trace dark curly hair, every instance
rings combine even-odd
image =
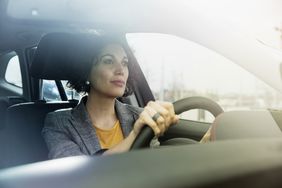
[[[76,92],[85,94],[90,92],[90,85],[87,81],[89,77],[91,70],[92,66],[98,61],[93,61],[96,59],[100,52],[106,45],[114,43],[121,45],[124,49],[128,57],[128,66],[129,74],[128,79],[126,84],[126,88],[123,96],[121,97],[125,97],[131,95],[133,92],[133,86],[134,82],[133,75],[135,74],[130,74],[130,73],[133,69],[131,61],[133,61],[128,52],[130,50],[124,38],[119,37],[111,35],[111,36],[102,35],[90,34],[80,34],[75,36],[76,37],[82,37],[83,42],[90,43],[85,45],[91,48],[91,53],[89,53],[89,57],[88,60],[92,61],[90,62],[84,63],[83,66],[85,66],[79,74],[75,79],[68,80],[67,86],[72,89],[76,89]],[[87,36],[85,39],[85,35]]]

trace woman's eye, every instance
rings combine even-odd
[[[111,59],[105,59],[104,58],[103,63],[108,64],[113,64],[113,60]]]

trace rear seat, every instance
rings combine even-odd
[[[41,131],[44,124],[44,120],[47,113],[59,109],[74,107],[79,101],[41,102],[30,102],[11,106],[7,110],[6,128],[0,132],[0,148],[1,152],[0,159],[0,168],[8,167],[45,160],[47,159],[47,148],[43,139],[41,136]],[[82,35],[75,38],[70,38],[68,35],[59,33],[55,33],[51,34],[48,34],[42,38],[38,46],[34,59],[30,68],[30,71],[33,77],[37,79],[56,80],[63,80],[76,79],[80,72],[88,66],[83,66],[92,63],[92,57],[93,49],[92,42],[89,42],[89,38]],[[90,46],[85,47],[86,40]]]
[[[41,131],[43,127],[44,123],[45,115],[50,112],[58,109],[67,108],[72,108],[77,105],[77,101],[70,101],[65,102],[32,102],[17,104],[12,106],[8,108],[7,113],[7,127],[2,131],[0,140],[2,144],[1,153],[0,168],[8,167],[23,164],[46,160],[48,152],[46,145],[41,135]]]

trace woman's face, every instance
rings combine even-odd
[[[97,63],[93,65],[90,75],[89,82],[90,80],[91,88],[90,93],[94,91],[109,97],[113,97],[113,98],[121,96],[124,94],[125,88],[129,73],[128,68],[128,59],[126,54],[122,46],[118,44],[109,44],[104,47],[101,51],[98,56]]]

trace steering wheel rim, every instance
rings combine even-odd
[[[213,114],[214,118],[223,112],[225,112],[223,110],[217,103],[210,99],[203,97],[196,96],[192,97],[188,97],[177,101],[173,103],[174,109],[176,114],[179,114],[185,111],[188,111],[194,109],[201,109],[206,110]],[[140,133],[139,134],[136,138],[131,147],[131,150],[147,147],[154,136],[154,133],[152,129],[148,126],[144,126]]]

